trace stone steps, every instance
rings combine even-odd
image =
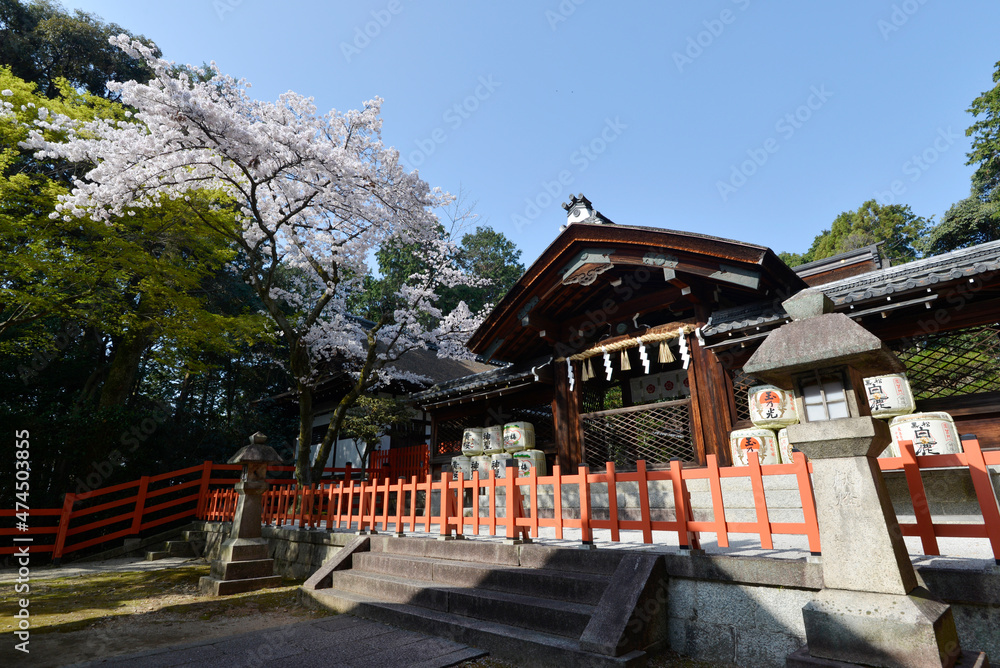
[[[170,557],[184,557],[193,558],[202,556],[207,539],[204,531],[183,531],[181,540],[167,540],[161,545],[161,549],[146,551],[145,561],[153,561]]]
[[[342,613],[349,613],[409,630],[435,635],[490,652],[494,656],[513,662],[520,666],[586,666],[595,668],[644,666],[646,661],[646,652],[636,650],[617,657],[607,656],[582,650],[578,641],[553,634],[432,610],[412,604],[387,602],[368,595],[332,589],[310,590],[302,589],[300,594],[307,605],[318,605]]]
[[[365,572],[388,575],[399,575],[442,584],[490,590],[596,606],[608,584],[609,577],[595,574],[563,572],[546,568],[527,569],[520,567],[491,567],[481,563],[407,556],[374,552],[356,554],[353,568]]]
[[[579,639],[594,611],[594,606],[481,589],[469,589],[459,586],[451,587],[428,583],[424,581],[383,574],[378,575],[352,570],[333,573],[332,588],[340,591],[371,596],[390,603],[405,603],[440,612],[451,612],[457,615],[530,629],[545,628],[553,634]]]
[[[639,604],[651,572],[640,568],[621,551],[576,550],[475,540],[446,540],[373,536],[356,540],[329,562],[301,590],[302,602],[444,637],[485,650],[519,665],[553,666],[558,665],[619,666],[643,665],[646,656],[643,650],[658,647],[661,640],[635,641],[624,627]]]

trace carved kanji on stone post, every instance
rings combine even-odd
[[[988,665],[984,655],[961,651],[951,607],[936,600],[918,583],[876,457],[892,440],[887,424],[871,416],[862,377],[904,371],[904,365],[879,339],[845,315],[832,312],[833,303],[819,290],[804,290],[783,303],[793,321],[772,332],[743,368],[760,380],[794,392],[801,423],[788,427],[789,442],[810,457],[821,540],[824,587],[802,610],[808,645],[787,658],[788,667],[865,665],[898,668],[950,668],[962,656],[962,666]]]

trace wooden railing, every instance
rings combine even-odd
[[[575,474],[564,474],[555,466],[552,475],[515,477],[515,469],[507,469],[503,478],[478,478],[478,472],[470,479],[411,475],[409,480],[373,476],[365,481],[350,467],[325,470],[330,479],[299,489],[287,476],[293,467],[269,468],[271,489],[263,495],[264,524],[318,529],[473,534],[537,537],[543,527],[562,540],[567,529],[579,530],[582,543],[593,543],[595,530],[607,530],[610,541],[620,541],[622,531],[637,531],[643,543],[654,543],[654,532],[674,532],[681,548],[700,548],[700,532],[714,533],[719,547],[729,547],[730,534],[757,534],[762,549],[772,549],[774,535],[801,535],[814,555],[822,551],[810,473],[812,466],[796,451],[793,463],[761,466],[754,452],[747,467],[719,467],[716,457],[709,454],[707,467],[685,468],[676,460],[665,470],[648,470],[641,460],[634,471],[620,473],[610,461],[602,472],[592,472],[582,466]],[[83,494],[68,494],[62,509],[31,510],[28,530],[0,527],[0,535],[30,538],[31,553],[50,553],[54,558],[185,518],[230,521],[238,499],[233,487],[241,469],[240,465],[205,464]],[[919,536],[924,554],[939,555],[938,538],[986,538],[1000,564],[1000,510],[988,466],[1000,466],[1000,451],[982,451],[975,437],[964,437],[962,454],[915,456],[911,442],[900,443],[901,457],[877,460],[882,471],[903,470],[913,504],[914,521],[899,525],[904,536]],[[933,520],[921,471],[955,467],[968,470],[982,514],[982,522],[942,523]],[[773,475],[795,476],[804,520],[800,522],[774,522],[769,517],[764,480]],[[728,521],[722,490],[724,478],[745,478],[751,487],[756,520],[746,522]],[[712,507],[711,519],[695,519],[691,509],[689,484],[695,480],[706,480]],[[650,484],[670,487],[673,519],[655,519],[650,500]],[[634,485],[639,495],[638,519],[620,519],[617,486]],[[551,516],[543,516],[538,510],[541,496],[552,496]],[[563,493],[567,488],[579,498],[572,510],[563,507]],[[607,517],[598,517],[593,510],[597,499],[606,500]],[[13,554],[16,548],[3,545],[0,554]],[[480,510],[479,498],[485,496],[488,506]],[[14,518],[14,511],[6,510],[0,516]]]
[[[478,535],[481,530],[511,538],[538,536],[540,528],[551,528],[555,538],[562,539],[566,529],[579,529],[582,543],[593,543],[595,529],[608,530],[611,541],[620,541],[622,531],[639,531],[643,543],[654,543],[654,532],[674,532],[681,548],[700,548],[700,532],[715,533],[719,547],[728,547],[730,534],[757,534],[762,549],[772,549],[774,535],[802,535],[813,555],[822,552],[810,473],[812,468],[802,453],[795,452],[793,463],[761,466],[755,453],[751,453],[749,466],[720,468],[714,455],[709,455],[707,467],[685,468],[676,460],[665,470],[648,470],[641,460],[633,472],[618,472],[610,461],[603,472],[591,472],[582,465],[576,474],[564,474],[555,466],[552,475],[515,477],[515,471],[508,468],[504,478],[479,478],[477,471],[470,480],[442,475],[436,482],[429,474],[422,479],[326,482],[298,490],[286,485],[264,494],[264,523],[330,530],[367,530],[400,533],[415,531]],[[1000,511],[987,466],[1000,464],[1000,451],[983,452],[975,438],[963,438],[964,454],[915,457],[911,442],[901,442],[902,457],[878,460],[882,470],[904,470],[914,504],[916,522],[901,524],[902,535],[920,536],[925,554],[939,554],[936,537],[989,538],[995,559],[1000,563]],[[968,467],[983,514],[983,523],[936,523],[932,520],[919,471],[939,468]],[[803,516],[803,522],[773,522],[769,517],[763,479],[776,475],[796,477]],[[748,522],[728,521],[720,482],[726,478],[747,478],[752,490],[756,520]],[[649,484],[668,482],[672,490],[674,520],[654,520],[650,503]],[[235,496],[230,489],[211,491],[203,519],[230,520],[235,506]],[[712,519],[696,520],[691,512],[689,482],[707,479],[712,508]],[[619,519],[617,485],[636,483],[639,497],[639,519]],[[608,517],[598,519],[594,512],[593,485],[607,485],[598,496],[608,504]],[[569,518],[563,504],[563,491],[568,487],[577,491],[579,502]],[[552,517],[543,517],[536,510],[540,495],[552,496]],[[487,497],[489,508],[481,512],[477,501],[467,504],[466,498]],[[504,490],[502,502],[497,490]]]
[[[65,555],[142,533],[154,528],[190,519],[207,517],[206,503],[216,498],[220,492],[232,497],[232,503],[228,506],[230,518],[235,507],[234,483],[240,478],[242,466],[238,464],[217,464],[207,461],[202,464],[88,492],[66,494],[62,508],[27,510],[27,521],[22,521],[24,511],[0,510],[4,525],[0,529],[4,542],[0,546],[0,555],[10,555],[27,546],[31,554],[49,554],[54,561]],[[427,446],[401,449],[398,455],[374,459],[368,470],[368,477],[427,474]],[[278,466],[268,468],[268,483],[276,489],[294,486],[294,466]],[[348,466],[324,469],[324,480],[351,480],[362,477],[362,470]],[[418,450],[424,453],[422,464]]]

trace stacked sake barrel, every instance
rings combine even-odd
[[[792,393],[770,385],[752,387],[748,393],[748,399],[752,428],[731,431],[730,444],[733,464],[737,466],[746,466],[749,462],[749,452],[753,451],[757,453],[761,465],[792,463],[792,455],[785,428],[799,422]]]
[[[954,454],[962,451],[961,443],[953,420],[949,413],[941,412],[914,413],[915,401],[905,374],[887,374],[863,379],[872,416],[888,420],[893,441],[879,457],[900,457],[899,442],[906,440],[912,441],[916,455]]]
[[[533,424],[528,422],[513,422],[501,426],[497,425],[484,428],[468,428],[464,430],[462,444],[462,455],[452,458],[453,477],[457,479],[460,470],[468,479],[477,470],[481,479],[487,477],[491,469],[497,478],[505,477],[507,468],[518,468],[518,475],[527,475],[530,468],[537,468],[537,475],[546,475],[544,453],[535,449],[535,434]]]

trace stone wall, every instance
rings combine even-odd
[[[670,647],[681,654],[721,665],[734,664],[743,667],[784,667],[786,655],[806,644],[801,609],[823,585],[820,563],[770,558],[665,555],[669,579],[667,588],[668,632]],[[951,604],[960,640],[964,649],[985,651],[992,657],[1000,657],[1000,567],[970,569],[966,562],[961,568],[917,567],[918,580],[937,598]]]
[[[277,574],[287,578],[306,579],[326,561],[331,558],[355,536],[351,533],[336,533],[323,530],[302,530],[287,527],[281,528],[263,526],[262,535],[268,541],[269,556],[275,560],[275,570]],[[231,524],[227,522],[195,522],[191,529],[206,532],[206,545],[203,557],[210,561],[218,558],[222,544],[228,536]]]
[[[681,654],[723,666],[728,664],[751,668],[784,667],[786,655],[806,644],[801,609],[823,585],[821,564],[797,559],[670,553],[663,556],[668,576],[653,605],[667,605],[667,632],[670,647]],[[953,567],[917,566],[918,579],[934,596],[951,604],[963,648],[986,651],[991,657],[1000,657],[1000,567],[959,562]],[[354,533],[263,527],[278,574],[292,578],[305,579],[355,537]],[[207,533],[206,558],[215,559],[229,531],[229,523],[199,522],[192,527]],[[650,619],[659,617],[648,610]]]

